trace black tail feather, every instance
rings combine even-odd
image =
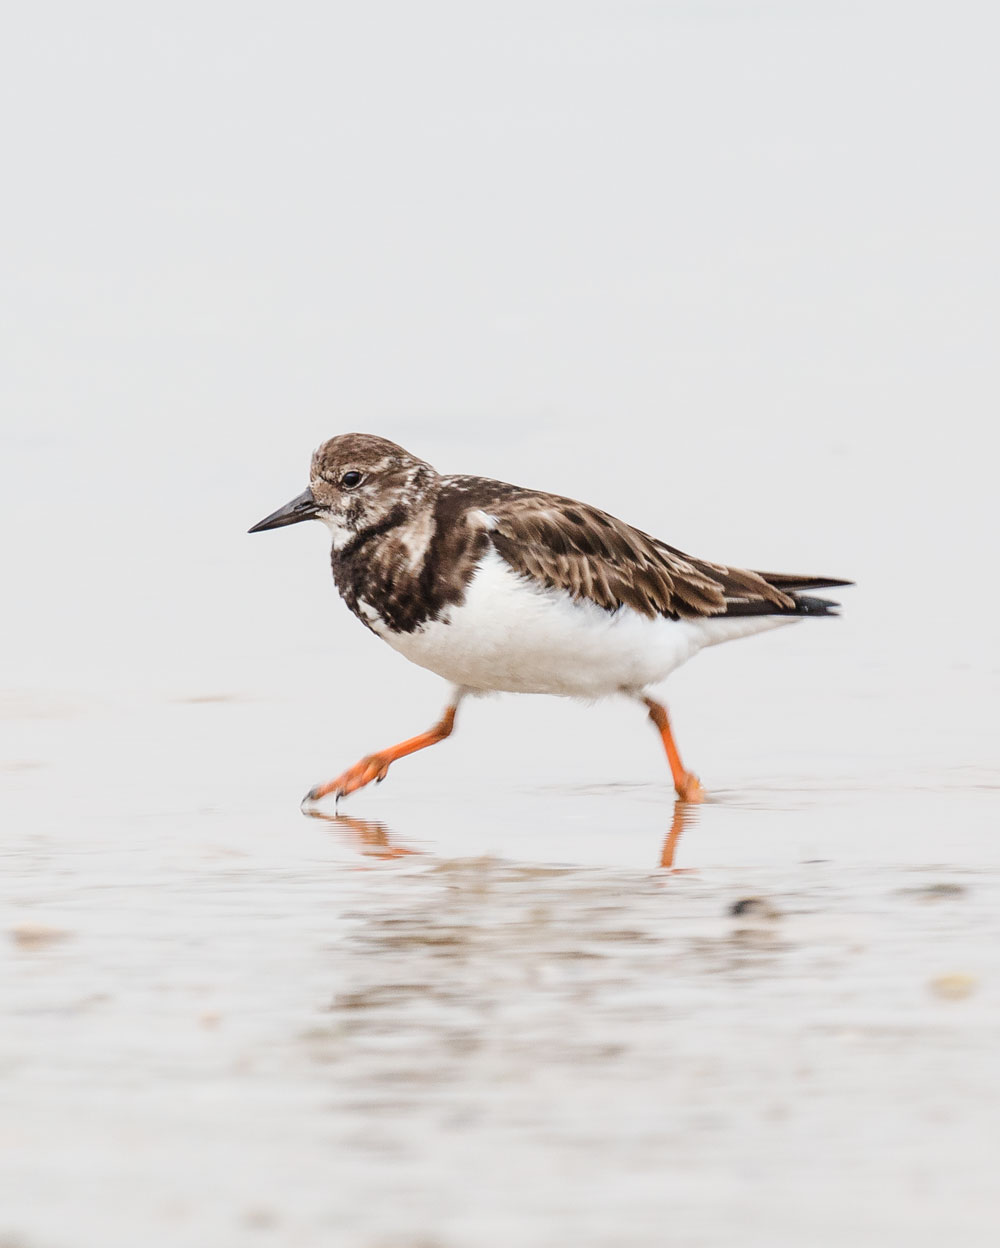
[[[791,594],[795,604],[790,607],[781,607],[769,602],[759,600],[749,601],[729,601],[725,614],[727,617],[764,615],[771,616],[824,616],[837,615],[840,603],[827,599],[803,595]]]
[[[796,605],[792,613],[796,615],[836,615],[840,606],[839,602],[823,598],[793,594]]]

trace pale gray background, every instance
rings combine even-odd
[[[247,657],[266,635],[260,612],[296,611],[303,640],[329,650],[331,631],[346,627],[317,568],[319,536],[241,540],[245,527],[301,487],[311,447],[336,432],[371,429],[402,440],[447,469],[477,471],[588,496],[698,553],[749,563],[857,576],[866,600],[892,603],[892,648],[919,673],[994,636],[997,281],[996,26],[991,5],[704,3],[33,6],[8,21],[1,51],[4,101],[3,501],[12,597],[11,680],[76,684],[186,679],[192,659],[242,681]]]
[[[356,1183],[378,1184],[384,1158],[356,1151],[372,1121],[342,1106],[343,1146],[326,1155],[328,1094],[280,1048],[333,994],[342,959],[378,983],[381,964],[341,950],[328,924],[425,895],[390,875],[360,894],[353,846],[297,816],[298,795],[367,751],[429,724],[444,691],[360,628],[335,599],[320,526],[246,538],[245,528],[303,488],[311,448],[331,434],[360,429],[393,437],[445,470],[479,472],[587,498],[696,554],[756,567],[857,578],[842,621],[811,623],[707,655],[673,680],[671,700],[685,757],[719,798],[682,842],[681,861],[705,872],[700,921],[723,914],[725,889],[771,888],[790,862],[826,860],[837,898],[884,897],[922,863],[970,869],[997,863],[997,340],[998,336],[997,15],[986,2],[575,2],[21,5],[0,35],[3,146],[0,411],[0,523],[4,537],[3,755],[11,842],[11,917],[72,931],[77,961],[16,954],[18,1027],[6,1032],[8,1069],[23,1072],[3,1141],[18,1161],[5,1209],[26,1244],[227,1244],[268,1192],[276,1242],[323,1242],[349,1218],[359,1244],[496,1243],[614,1243],[629,1209],[631,1242],[657,1244],[668,1213],[693,1243],[889,1243],[904,1224],[909,1245],[950,1233],[961,1208],[963,1243],[993,1242],[988,1123],[948,1114],[996,1082],[997,1000],[987,927],[880,924],[916,1003],[933,971],[973,970],[986,986],[949,1031],[919,1006],[904,1056],[861,1043],[871,1080],[859,1085],[825,1038],[815,1041],[816,1099],[785,1087],[799,1134],[761,1133],[738,1109],[795,1076],[808,993],[864,1002],[872,1026],[898,1028],[883,967],[860,987],[819,961],[785,994],[780,977],[760,983],[785,1039],[759,1033],[756,1007],[739,1019],[740,1040],[763,1055],[745,1068],[724,1027],[705,1038],[698,1006],[666,1001],[690,1054],[715,1043],[721,1064],[672,1152],[636,1126],[635,1107],[667,1096],[662,1123],[678,1123],[655,1054],[676,1035],[648,1001],[649,1064],[630,1059],[635,1016],[608,1015],[622,1070],[532,1099],[541,1127],[492,1118],[446,1147],[439,1103],[401,1114],[421,1163],[401,1204],[351,1201]],[[449,745],[394,769],[388,785],[351,803],[427,853],[654,868],[671,811],[664,764],[648,728],[632,708],[507,698],[469,707]],[[501,1170],[536,1202],[498,1224],[504,1190],[460,1225],[447,1219],[463,1157],[476,1179]],[[590,1130],[563,1117],[582,1088],[623,1169],[556,1144]],[[178,975],[232,1028],[188,1034],[189,1014],[154,994]],[[577,1009],[557,997],[530,1049],[555,1055]],[[212,1084],[264,1052],[295,1082]],[[697,1176],[684,1207],[656,1179],[690,1148]],[[198,865],[215,854],[250,864],[237,884]],[[245,1121],[273,1113],[278,1132],[254,1153]],[[245,945],[225,947],[231,886]],[[363,1098],[376,1077],[346,1066],[343,1085]],[[82,1036],[67,1001],[101,1005]],[[871,1178],[866,1205],[848,1199],[858,1166]],[[506,937],[482,982],[505,983]],[[497,1072],[462,1064],[470,1096]],[[696,960],[693,992],[724,1011]],[[862,1103],[874,1125],[861,1143],[851,1133]],[[623,944],[619,981],[644,974]],[[129,973],[152,987],[153,1007],[129,991]],[[535,978],[513,993],[531,1016]],[[289,1095],[304,1116],[282,1127]]]

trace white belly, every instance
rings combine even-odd
[[[471,689],[591,697],[641,690],[657,683],[707,645],[757,633],[791,621],[786,616],[678,621],[649,618],[624,607],[612,614],[588,601],[576,602],[566,592],[546,590],[519,576],[492,550],[478,567],[462,605],[451,609],[443,618],[409,634],[394,634],[374,624],[380,635],[406,658],[457,685]]]

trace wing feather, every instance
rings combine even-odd
[[[543,586],[564,590],[577,600],[588,600],[611,612],[624,605],[648,617],[700,618],[730,614],[795,614],[800,607],[791,590],[840,583],[828,579],[777,575],[772,579],[756,572],[698,560],[591,506],[560,497],[504,486],[502,495],[487,500],[491,523],[489,537],[496,550],[514,571]]]

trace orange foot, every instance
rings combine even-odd
[[[440,721],[429,730],[383,751],[368,755],[335,779],[325,784],[313,787],[303,800],[303,804],[318,800],[332,793],[339,799],[368,785],[373,781],[380,782],[384,779],[392,762],[435,744],[447,738],[453,731],[457,702],[447,707]]]
[[[698,777],[693,772],[685,772],[682,778],[676,783],[675,788],[679,799],[683,802],[694,804],[702,803],[705,798],[705,791]]]
[[[303,800],[303,804],[319,800],[333,792],[337,800],[364,787],[373,782],[381,783],[387,773],[392,758],[386,754],[376,753],[365,757],[332,781],[313,787]]]

